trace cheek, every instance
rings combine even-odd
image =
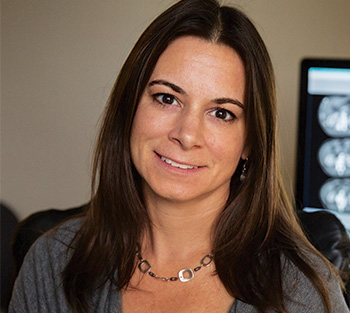
[[[151,127],[153,127],[153,122],[149,120],[149,118],[146,111],[142,109],[141,104],[138,109],[134,118],[134,119],[131,132],[131,148],[135,150],[139,147],[139,146],[148,136],[151,131]]]
[[[132,130],[132,134],[134,134],[135,139],[139,141],[142,139],[148,139],[155,137],[165,130],[167,125],[169,124],[169,119],[166,119],[166,116],[154,108],[152,105],[140,103],[139,107],[137,110],[134,120]]]
[[[133,163],[138,171],[141,172],[141,167],[145,167],[145,162],[150,156],[150,151],[153,150],[159,139],[163,137],[166,132],[168,123],[162,114],[157,114],[153,108],[149,105],[140,103],[135,115],[131,131],[130,142],[131,156]]]
[[[140,145],[143,141],[143,137],[142,136],[144,128],[144,124],[141,117],[142,117],[142,112],[138,109],[136,112],[132,126],[130,140],[131,157],[133,162],[137,169],[141,158],[141,149]]]
[[[242,155],[244,147],[244,136],[234,136],[236,135],[229,136],[221,133],[219,136],[212,135],[208,141],[208,145],[211,154],[215,159],[218,162],[224,167],[225,167],[228,173],[234,172]]]

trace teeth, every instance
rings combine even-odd
[[[168,164],[174,167],[180,168],[183,169],[194,169],[199,167],[197,166],[193,166],[182,164],[180,164],[176,162],[162,156],[161,155],[161,159]]]

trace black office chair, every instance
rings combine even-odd
[[[58,225],[65,220],[72,217],[83,213],[89,208],[89,204],[85,204],[81,206],[63,210],[53,209],[38,212],[31,215],[19,223],[18,224],[14,232],[12,248],[16,274],[18,274],[26,254],[29,249],[39,236]]]
[[[335,267],[339,269],[342,278],[345,284],[346,288],[344,295],[347,304],[350,308],[350,270],[349,266],[350,262],[350,242],[348,234],[344,226],[336,216],[326,211],[306,212],[298,209],[297,213],[300,220],[300,223],[307,237],[314,247],[324,255]]]
[[[16,274],[15,273],[13,258],[12,258],[10,246],[11,246],[11,240],[13,232],[18,222],[17,218],[9,207],[1,203],[1,268],[1,312],[7,312],[8,305],[10,300],[12,288]]]

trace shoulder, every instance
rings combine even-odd
[[[286,311],[289,313],[309,313],[311,312],[324,313],[325,311],[321,297],[312,283],[305,275],[295,264],[285,257],[282,257],[282,282],[285,295],[285,299]],[[307,257],[310,263],[325,282],[328,290],[331,302],[331,313],[349,313],[349,310],[345,302],[338,279],[333,273],[322,259],[315,255],[309,254]],[[251,305],[237,299],[230,312],[231,313],[237,312],[252,313],[258,313],[257,309]]]
[[[46,233],[39,238],[33,245],[28,252],[25,258],[15,284],[10,305],[10,312],[69,312],[62,285],[61,274],[70,258],[73,252],[72,243],[82,224],[84,218],[78,218],[67,221],[53,230]]]
[[[29,249],[28,256],[29,260],[35,257],[37,261],[49,261],[49,259],[54,259],[56,262],[62,259],[66,259],[64,256],[70,257],[73,248],[72,243],[74,239],[77,235],[80,228],[83,222],[83,218],[75,218],[65,222],[59,226],[39,237],[30,250]]]
[[[52,241],[53,244],[63,245],[65,246],[70,245],[80,229],[84,221],[84,217],[77,217],[79,218],[74,218],[67,221],[62,224],[46,234],[46,239]]]
[[[65,265],[64,261],[68,260],[72,252],[72,241],[76,236],[83,222],[83,217],[68,220],[57,227],[47,232],[38,238],[29,250],[25,258],[22,268],[27,268],[32,265],[32,263],[43,265],[51,262],[57,266],[61,267]]]
[[[53,229],[63,221],[74,216],[82,213],[88,210],[89,204],[87,204],[82,206],[63,210],[55,209],[51,209],[37,212],[29,216],[20,222],[19,222],[13,235],[12,247],[13,249],[13,255],[17,274],[23,262],[25,256],[35,241],[43,234],[52,229]]]
[[[314,285],[306,275],[295,265],[290,260],[285,260],[283,264],[282,276],[283,280],[283,285],[286,296],[286,304],[288,312],[292,313],[311,312],[325,312],[322,299]],[[348,313],[349,311],[342,293],[341,287],[337,277],[327,264],[319,257],[310,253],[306,255],[309,262],[326,284],[328,290],[332,308],[332,312],[343,313]]]

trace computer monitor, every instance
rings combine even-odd
[[[350,60],[306,59],[301,62],[300,85],[299,130],[298,134],[296,186],[296,197],[297,203],[305,211],[327,210],[337,216],[342,222],[348,231],[350,230]]]

